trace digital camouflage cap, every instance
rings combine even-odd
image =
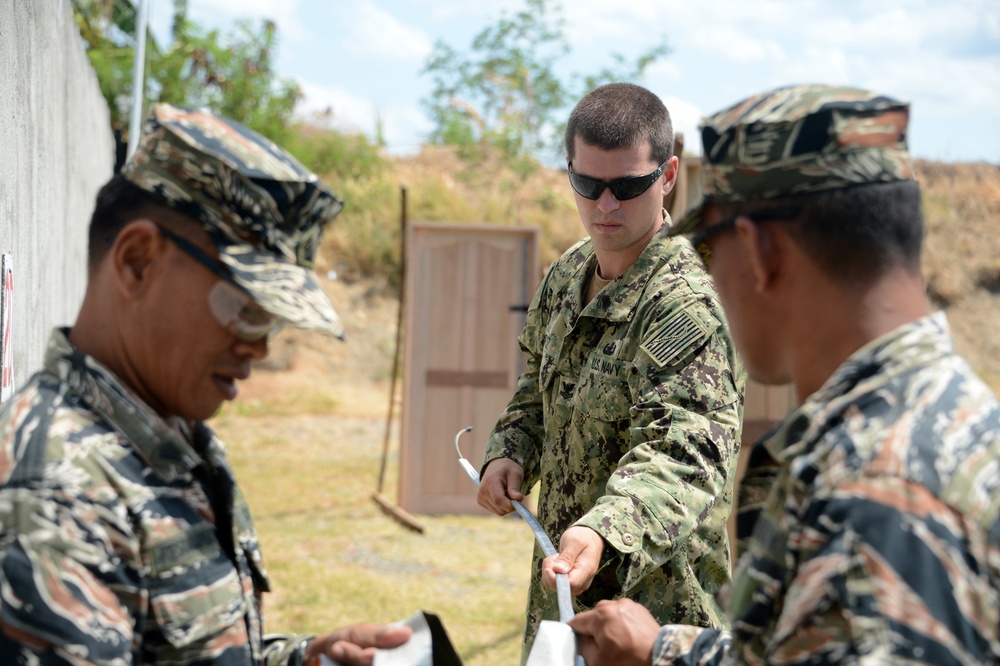
[[[159,103],[152,108],[136,150],[121,171],[125,178],[169,207],[201,222],[216,246],[220,259],[231,272],[233,281],[246,290],[261,307],[290,324],[344,338],[343,326],[315,276],[314,267],[324,228],[341,210],[344,204],[317,177],[276,144],[233,121],[204,112]]]
[[[671,233],[686,233],[698,225],[705,203],[724,203],[760,200],[848,187],[855,185],[914,179],[912,162],[905,143],[910,105],[886,96],[857,88],[822,85],[800,85],[780,88],[755,95],[702,120],[700,125],[703,151],[701,181],[703,199],[676,224]]]

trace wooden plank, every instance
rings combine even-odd
[[[509,380],[509,374],[505,372],[473,371],[427,369],[425,381],[427,386],[442,386],[488,388],[507,388]]]
[[[375,491],[371,495],[373,499],[381,508],[388,515],[404,526],[417,532],[423,534],[425,530],[424,526],[413,516],[403,509],[395,505],[379,492]]]

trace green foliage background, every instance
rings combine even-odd
[[[524,10],[505,15],[475,36],[466,52],[439,41],[424,67],[435,88],[424,102],[436,124],[428,143],[417,157],[402,159],[385,155],[380,139],[342,133],[295,120],[294,111],[302,93],[296,83],[275,73],[272,60],[279,41],[275,23],[239,21],[226,31],[204,29],[187,19],[187,0],[174,0],[170,44],[160,44],[148,36],[146,52],[146,101],[207,108],[235,120],[279,143],[325,180],[348,204],[327,233],[323,251],[327,267],[348,279],[380,276],[397,288],[401,279],[401,189],[407,188],[408,219],[536,226],[542,229],[543,259],[549,262],[577,238],[580,227],[563,179],[539,162],[564,130],[562,115],[582,92],[608,80],[636,80],[648,65],[668,52],[664,43],[631,63],[611,53],[608,67],[594,74],[559,77],[555,68],[568,51],[560,5],[554,0],[525,0]],[[136,4],[133,0],[74,0],[74,14],[112,116],[112,125],[122,143],[126,142],[131,100]]]
[[[276,24],[265,20],[257,27],[246,21],[238,21],[229,31],[207,30],[187,20],[187,0],[174,0],[170,43],[162,46],[147,32],[144,98],[148,105],[158,101],[193,107],[205,107],[237,121],[279,143],[288,139],[294,108],[302,94],[294,80],[278,76],[273,69],[273,59],[278,40]],[[126,141],[132,94],[137,8],[133,0],[73,0],[74,16],[110,111],[113,130]]]

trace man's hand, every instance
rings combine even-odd
[[[389,626],[381,624],[358,624],[342,628],[332,633],[313,639],[305,648],[304,663],[310,666],[314,663],[318,664],[320,655],[324,654],[335,662],[344,666],[371,666],[376,649],[387,649],[397,647],[407,641],[413,633],[409,626]]]
[[[523,468],[510,458],[498,458],[489,462],[481,479],[477,497],[478,504],[484,508],[498,515],[505,515],[514,511],[510,499],[521,501],[525,498],[520,491],[520,487],[523,480]]]
[[[572,595],[576,596],[589,588],[599,566],[604,547],[604,540],[598,533],[588,527],[574,525],[565,531],[560,539],[559,554],[545,558],[542,564],[542,583],[550,589],[556,589],[556,574],[563,573],[568,575]]]
[[[577,614],[568,624],[576,632],[578,651],[589,666],[650,666],[654,644],[660,628],[658,623],[645,607],[629,599],[620,599],[615,601],[601,600],[593,610]]]

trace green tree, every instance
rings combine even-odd
[[[277,42],[277,28],[272,21],[262,21],[259,30],[246,21],[237,22],[234,28],[224,34],[217,30],[206,30],[187,19],[187,0],[175,0],[170,44],[164,48],[148,35],[147,49],[145,100],[149,103],[160,101],[195,107],[205,107],[241,123],[280,143],[287,138],[293,111],[302,94],[295,81],[277,76],[273,68],[273,55]],[[125,136],[131,105],[132,77],[135,47],[136,3],[132,0],[74,0],[74,15],[111,113],[113,127],[121,138]]]
[[[101,91],[108,105],[113,129],[118,133],[123,132],[128,122],[133,70],[133,55],[135,43],[136,9],[130,0],[73,0],[74,20],[79,29],[91,64],[95,71]]]
[[[422,71],[433,79],[433,90],[423,102],[435,124],[429,140],[434,143],[457,146],[464,157],[473,158],[497,149],[514,162],[530,168],[536,158],[559,141],[564,123],[560,118],[567,106],[592,88],[605,82],[638,79],[649,65],[669,52],[664,40],[631,63],[619,54],[610,54],[611,63],[599,72],[588,75],[573,74],[566,82],[554,72],[557,62],[569,53],[561,7],[555,0],[526,0],[524,9],[511,15],[503,14],[496,24],[488,26],[473,38],[470,53],[462,53],[439,39]]]

